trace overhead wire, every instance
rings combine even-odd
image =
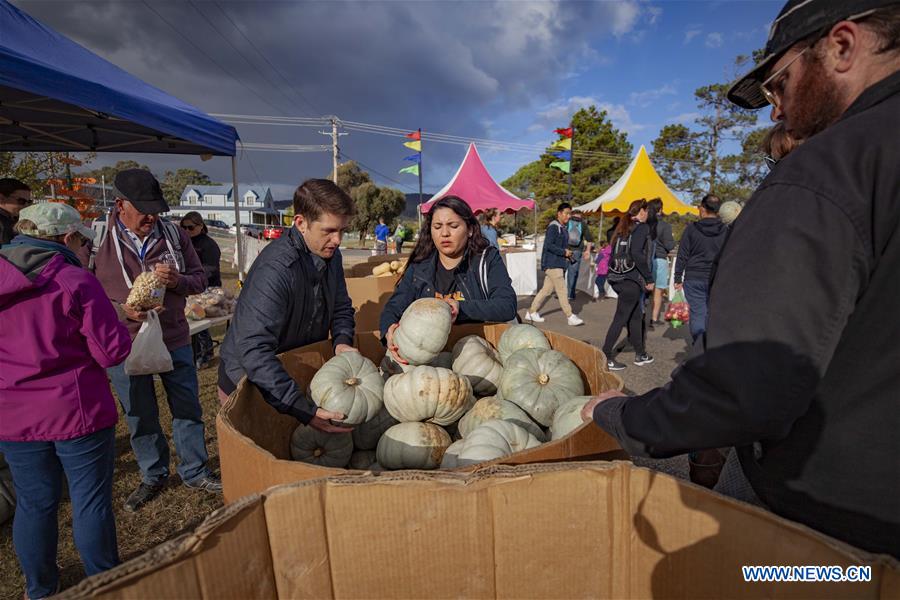
[[[217,0],[214,0],[213,3],[238,32],[266,63],[287,85],[307,106],[311,108],[313,113],[321,113],[314,104],[294,86],[294,85],[266,56],[252,41],[230,16]]]
[[[200,53],[232,79],[244,87],[263,102],[277,111],[284,112],[283,110],[273,104],[254,90],[253,88],[235,76],[207,53],[189,37],[184,34],[159,12],[145,0],[141,0],[143,5],[192,46]]]
[[[201,18],[235,51],[244,61],[248,65],[262,77],[263,77],[268,84],[271,85],[287,100],[288,106],[293,106],[297,103],[289,96],[275,83],[274,83],[266,76],[264,71],[250,61],[239,48],[236,47],[231,41],[195,3],[194,0],[188,0],[188,3]]]

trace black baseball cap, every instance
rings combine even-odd
[[[169,212],[169,207],[165,200],[158,181],[149,171],[142,169],[127,169],[117,173],[114,183],[117,196],[127,200],[140,212],[146,214],[155,214]]]
[[[788,0],[771,26],[763,59],[747,74],[732,85],[727,94],[728,99],[739,106],[749,109],[756,109],[765,107],[768,103],[760,87],[772,65],[793,45],[816,32],[831,26],[842,20],[852,20],[864,17],[878,9],[898,4],[900,0]]]

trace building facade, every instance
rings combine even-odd
[[[190,211],[196,211],[206,220],[218,220],[223,221],[230,226],[234,225],[235,217],[233,198],[233,185],[194,185],[185,187],[181,195],[179,205],[170,207],[170,211],[164,215],[173,220],[177,220]],[[275,206],[270,188],[239,184],[239,200],[238,204],[241,224],[279,224],[281,219],[279,211]]]

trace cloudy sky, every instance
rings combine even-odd
[[[605,109],[634,145],[649,144],[665,123],[690,122],[697,114],[692,92],[701,85],[732,78],[733,59],[765,44],[767,26],[783,4],[779,1],[465,2],[317,2],[201,0],[12,0],[16,6],[129,72],[209,113],[268,116],[316,117],[333,114],[344,120],[426,132],[424,178],[425,192],[437,190],[451,177],[466,150],[464,145],[427,142],[428,132],[541,146],[554,139],[553,128],[565,125],[574,111],[591,103]],[[307,178],[328,175],[331,153],[276,153],[244,150],[240,155],[239,176],[242,182],[271,184],[278,198]],[[354,131],[341,138],[342,155],[370,167],[377,182],[417,192],[417,178],[396,173],[409,153],[397,137]],[[244,142],[287,144],[321,144],[329,141],[314,127],[236,125]],[[201,169],[215,179],[230,180],[230,165],[222,158],[203,163],[197,158],[111,155],[98,158],[97,165],[133,157],[159,172],[181,166]],[[538,152],[482,149],[488,169],[500,181],[537,156]]]

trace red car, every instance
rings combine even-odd
[[[266,226],[262,233],[262,238],[268,240],[272,240],[280,238],[283,232],[284,228],[281,226]]]

